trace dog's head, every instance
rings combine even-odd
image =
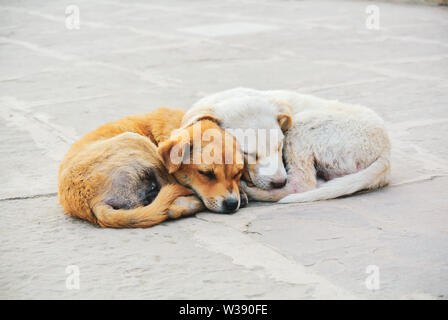
[[[192,189],[201,199],[209,210],[221,213],[229,213],[234,212],[240,207],[239,181],[243,173],[244,165],[244,160],[238,144],[235,139],[218,125],[213,117],[205,117],[192,124],[178,130],[172,134],[170,138],[159,145],[158,152],[170,174],[173,174],[179,183]]]
[[[186,121],[193,121],[206,115],[211,116],[219,120],[221,126],[234,136],[239,143],[244,154],[245,166],[244,179],[259,188],[267,190],[282,187],[286,184],[287,174],[284,166],[282,149],[283,149],[284,132],[292,126],[291,105],[281,101],[272,101],[264,97],[237,97],[224,100],[211,106],[195,107],[188,112]]]
[[[257,142],[247,143],[247,139],[243,147],[245,158],[245,167],[244,178],[247,182],[252,183],[259,188],[267,190],[283,187],[287,182],[287,175],[283,161],[283,149],[284,133],[291,127],[292,123],[291,110],[289,105],[276,101],[274,110],[270,105],[274,102],[268,102],[264,100],[260,100],[255,105],[260,112],[266,109],[267,113],[262,113],[251,121],[258,121],[258,125],[253,126],[258,128],[255,139],[251,140]],[[245,135],[246,140],[248,135]]]

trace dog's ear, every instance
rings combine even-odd
[[[290,114],[288,114],[280,113],[279,115],[278,113],[277,119],[281,129],[283,132],[287,131],[292,125],[292,118]]]
[[[171,174],[177,171],[180,167],[182,163],[187,160],[190,154],[190,141],[184,137],[180,136],[171,138],[161,143],[158,148],[158,153],[169,173]]]
[[[292,115],[292,106],[289,104],[283,101],[277,100],[273,101],[277,104],[279,113],[278,114],[277,119],[281,129],[284,132],[288,130],[292,125],[292,118],[291,113]]]
[[[277,105],[278,111],[277,119],[280,127],[283,132],[287,131],[292,125],[292,106],[288,103],[284,101],[276,99],[271,99],[271,101],[275,103]]]

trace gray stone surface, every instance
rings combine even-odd
[[[303,298],[446,299],[448,295],[448,180],[448,8],[413,4],[361,1],[176,1],[63,0],[59,1],[0,1],[0,8],[0,223],[0,298],[168,298],[250,298]],[[245,86],[263,89],[294,89],[324,97],[371,106],[386,120],[393,143],[393,184],[383,190],[325,202],[284,205],[254,203],[231,216],[206,213],[143,230],[103,230],[64,215],[56,197],[56,178],[59,160],[74,140],[105,122],[131,114],[146,112],[163,105],[186,108],[203,95],[238,86]],[[70,30],[65,27],[65,9],[71,3],[80,8],[80,30]],[[366,30],[366,7],[374,3],[380,10],[380,30]],[[380,289],[371,291],[365,284],[368,265],[379,267]],[[79,266],[80,288],[71,290],[66,287],[68,265]]]

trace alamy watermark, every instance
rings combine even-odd
[[[374,265],[370,265],[368,266],[367,266],[365,271],[368,275],[369,274],[365,280],[365,285],[368,290],[375,291],[380,289],[380,270],[378,266]]]
[[[378,6],[374,5],[368,5],[365,11],[367,15],[365,23],[366,28],[369,30],[379,30],[380,28],[380,9]]]
[[[201,131],[201,122],[193,124],[192,137],[189,131],[184,130],[173,136],[172,139],[178,142],[171,148],[169,156],[172,164],[235,164],[258,164],[264,175],[274,174],[281,165],[282,144],[283,136],[279,130],[273,129],[228,129],[224,131],[212,128]],[[243,153],[245,157],[234,157],[235,152]]]
[[[65,272],[68,275],[65,282],[66,286],[66,289],[71,290],[79,290],[80,288],[80,270],[78,266],[76,265],[70,265],[66,267]]]
[[[68,5],[65,9],[65,25],[68,30],[76,30],[80,29],[80,10],[78,6],[76,5]]]

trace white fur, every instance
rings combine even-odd
[[[263,97],[247,96],[245,93],[239,94],[239,89],[234,89],[204,98],[197,102],[185,115],[183,119],[183,126],[191,124],[205,116],[212,116],[220,120],[220,125],[234,135],[243,150],[246,154],[246,160],[256,153],[258,158],[254,171],[250,173],[252,180],[257,187],[264,189],[270,189],[270,183],[285,180],[287,176],[282,159],[282,153],[276,150],[282,150],[284,136],[277,120],[279,109],[276,103],[267,100]],[[235,134],[234,129],[240,129],[242,133],[248,133],[247,129],[257,132],[259,128],[267,131],[265,142],[258,144],[249,144],[243,139],[248,135]],[[274,158],[277,165],[275,168],[271,165]]]
[[[236,88],[206,97],[197,102],[187,113],[184,120],[188,121],[206,114],[215,116],[222,121],[224,128],[259,128],[280,129],[277,120],[278,109],[271,105],[288,103],[293,109],[293,124],[286,134],[284,142],[284,158],[288,173],[288,182],[285,187],[268,191],[257,188],[249,187],[242,181],[242,187],[252,199],[266,201],[278,201],[282,203],[315,201],[334,198],[350,194],[363,189],[374,189],[388,184],[390,173],[390,142],[382,119],[373,111],[363,106],[347,104],[336,101],[323,99],[290,91],[275,90],[271,91],[262,91],[244,88]],[[325,177],[328,181],[317,188],[316,178],[318,174]]]

